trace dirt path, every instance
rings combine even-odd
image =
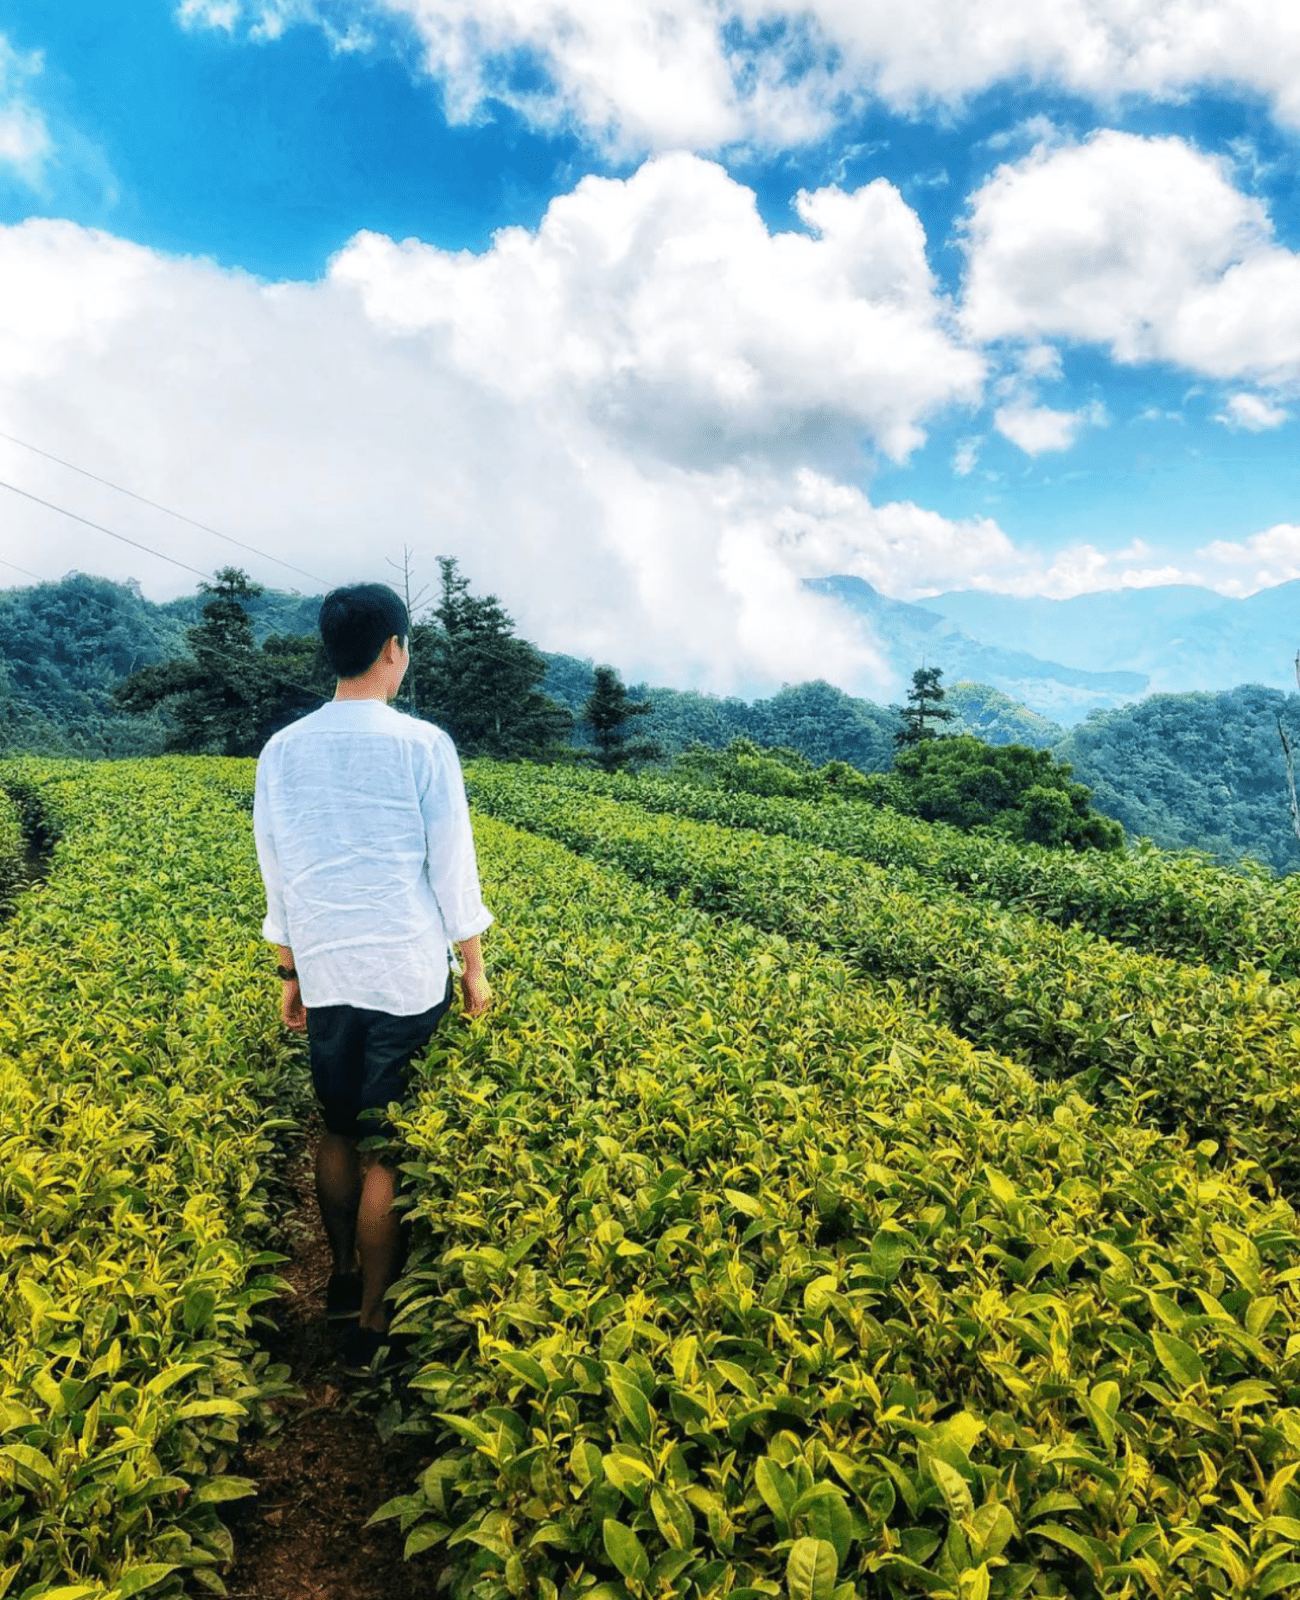
[[[237,1558],[225,1579],[231,1600],[425,1600],[433,1586],[434,1570],[426,1557],[409,1566],[402,1558],[403,1539],[394,1521],[365,1530],[366,1518],[387,1499],[410,1490],[426,1459],[421,1442],[398,1438],[384,1445],[373,1421],[382,1399],[373,1388],[341,1375],[337,1357],[339,1325],[324,1321],[324,1289],[331,1267],[311,1186],[315,1136],[287,1174],[297,1203],[288,1219],[281,1249],[293,1258],[278,1269],[294,1291],[263,1308],[277,1326],[264,1339],[274,1360],[287,1363],[304,1398],[277,1404],[283,1425],[276,1439],[251,1446],[232,1470],[259,1481],[259,1495],[227,1507]]]

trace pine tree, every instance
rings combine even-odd
[[[161,705],[174,721],[167,748],[175,752],[255,756],[272,733],[327,698],[325,665],[312,639],[271,637],[259,651],[244,603],[263,592],[240,568],[218,570],[215,583],[200,583],[201,592],[211,597],[203,607],[203,621],[185,631],[191,656],[152,664],[130,675],[115,688],[114,697],[128,712],[144,714]]]
[[[630,742],[626,724],[634,717],[650,714],[653,708],[649,702],[632,702],[615,668],[599,665],[595,670],[594,687],[583,708],[582,721],[590,728],[594,747],[589,757],[608,771],[614,771],[631,761],[655,759],[662,754],[661,746],[646,740]]]
[[[420,715],[446,729],[463,757],[485,755],[500,759],[547,758],[567,741],[574,721],[570,712],[537,689],[547,672],[546,661],[533,645],[515,636],[513,620],[494,596],[473,596],[454,558],[438,557],[442,590],[431,620],[412,625],[411,668]]]
[[[955,714],[952,709],[943,705],[944,691],[939,681],[943,671],[937,667],[927,668],[917,668],[912,677],[912,687],[906,696],[907,704],[898,711],[903,725],[894,733],[894,744],[901,749],[941,736],[930,724],[934,722],[945,723],[953,719]]]

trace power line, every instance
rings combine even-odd
[[[43,499],[0,479],[0,487],[94,529],[199,576],[206,583],[210,574],[118,533],[49,501]]]
[[[290,679],[267,668],[263,656],[255,656],[258,665],[270,680],[284,687],[293,688],[323,701],[330,700],[330,696],[317,689]],[[228,652],[220,650],[204,645],[204,653],[229,664],[247,665],[247,661],[242,661],[237,657]],[[12,567],[16,570],[24,572],[38,581],[44,583],[54,581],[29,572],[11,563],[0,559],[0,564]],[[8,485],[0,483],[0,487],[12,487]],[[177,694],[189,691],[178,690]],[[197,661],[187,663],[197,665]]]
[[[0,480],[0,489],[6,489],[32,502],[52,510],[84,525],[181,568],[198,576],[206,585],[210,575],[138,541],[132,539],[54,503],[34,495],[3,480]],[[475,652],[490,659],[514,663],[518,658],[502,651],[497,651],[478,645]],[[318,691],[277,677],[276,681],[301,690],[324,700],[330,698]],[[41,582],[50,580],[40,579],[36,574],[25,573]],[[16,567],[13,569],[25,572],[25,569]],[[0,437],[9,438],[6,434],[0,433]],[[194,523],[196,527],[203,528],[202,524]],[[14,563],[4,562],[8,566],[14,566]],[[215,530],[205,529],[204,531],[215,532]],[[217,537],[226,537],[218,533]],[[516,641],[521,644],[525,641]]]
[[[196,528],[317,582],[328,585],[328,580],[248,544],[164,505],[5,432],[0,429],[0,438],[19,446],[63,467]]]
[[[47,581],[36,574],[16,564],[2,558],[0,558],[0,564],[34,579],[38,582],[43,582]]]

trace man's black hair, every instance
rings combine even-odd
[[[409,617],[404,601],[388,586],[376,583],[363,583],[338,588],[327,594],[322,602],[319,615],[319,627],[325,655],[332,670],[341,678],[354,678],[364,673],[374,664],[387,640],[395,636],[406,639],[409,634]]]

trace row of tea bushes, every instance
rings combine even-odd
[[[1290,1186],[1300,1178],[1300,991],[1254,970],[1223,974],[1125,950],[1078,929],[1062,930],[1021,913],[1004,912],[944,891],[904,868],[885,869],[789,838],[646,812],[631,804],[557,787],[531,769],[504,767],[474,774],[474,802],[480,809],[556,839],[706,909],[821,944],[844,954],[860,972],[900,980],[962,1033],[1052,1076],[1078,1075],[1085,1092],[1189,1133],[1221,1140]]]
[[[0,918],[11,908],[22,878],[25,844],[19,810],[11,798],[0,790]]]
[[[497,1004],[490,1023],[439,1037],[424,1063],[417,1104],[402,1116],[413,1245],[397,1321],[416,1338],[407,1431],[429,1435],[428,1469],[384,1514],[402,1520],[411,1554],[437,1549],[455,1597],[834,1597],[1147,1596],[1175,1600],[1286,1595],[1300,1587],[1300,1234],[1290,1206],[1259,1197],[1198,1149],[1126,1123],[949,1036],[830,957],[691,910],[546,842],[480,817],[475,826],[487,898],[499,919],[488,938]]]
[[[971,835],[948,825],[922,822],[885,808],[834,800],[819,802],[722,791],[679,781],[551,767],[538,773],[555,784],[581,792],[632,801],[645,809],[800,839],[887,867],[906,867],[970,896],[1021,909],[1063,927],[1077,925],[1134,948],[1180,960],[1232,967],[1246,960],[1286,977],[1300,977],[1300,876],[1278,880],[1264,867],[1224,868],[1193,854],[1163,852],[1144,842],[1126,853],[1072,852]],[[491,763],[472,763],[469,774],[491,770]]]
[[[40,809],[47,834],[62,828],[47,880],[24,892],[0,937],[0,1594],[8,1600],[119,1600],[144,1592],[153,1600],[224,1590],[218,1569],[233,1554],[219,1506],[252,1487],[227,1471],[240,1427],[288,1385],[255,1342],[257,1307],[277,1291],[267,1250],[266,1162],[300,1100],[302,1076],[279,1028],[277,991],[258,932],[263,908],[246,816],[206,782],[204,763],[190,760],[85,764],[27,761],[0,764],[0,780]]]

